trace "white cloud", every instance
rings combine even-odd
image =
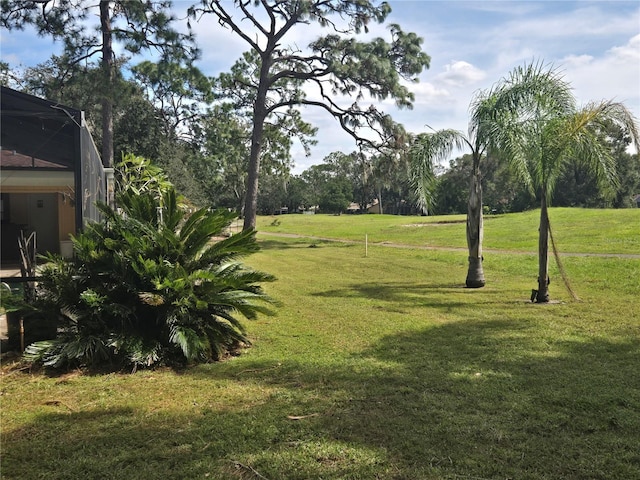
[[[640,62],[640,33],[632,38],[630,40],[626,45],[622,46],[618,46],[611,48],[608,52],[611,56],[620,61]],[[636,67],[640,68],[640,64],[636,63]]]
[[[562,9],[562,4],[558,4],[558,12],[552,13],[548,11],[542,15],[534,13],[525,17],[518,16],[512,20],[496,27],[493,31],[503,36],[522,38],[527,38],[532,42],[547,42],[565,38],[575,39],[580,38],[589,38],[605,37],[609,35],[632,31],[638,28],[637,16],[609,11],[607,13],[603,12],[603,5],[594,5],[567,11]]]
[[[449,90],[437,86],[433,83],[429,82],[421,82],[417,84],[412,84],[408,87],[415,97],[415,104],[431,104],[435,102],[440,104],[445,103],[450,103],[451,99],[451,94]]]
[[[463,61],[455,61],[446,65],[445,66],[445,71],[437,76],[436,78],[444,83],[458,87],[472,85],[482,80],[486,77],[486,73],[467,62]]]
[[[589,65],[594,61],[594,57],[590,55],[582,54],[584,55],[570,55],[566,57],[561,61],[564,66],[570,68],[578,68]]]
[[[561,60],[565,70],[565,77],[572,85],[579,102],[584,104],[590,101],[609,100],[614,100],[622,102],[633,112],[636,117],[640,116],[640,48],[640,35],[635,35],[626,44],[612,47],[606,51],[604,55],[597,57],[586,55],[571,55]]]

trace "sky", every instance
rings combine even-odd
[[[392,11],[384,25],[372,27],[361,39],[380,37],[390,40],[387,24],[398,23],[405,32],[414,32],[424,40],[423,49],[431,58],[430,67],[419,76],[419,83],[408,85],[416,97],[412,110],[398,110],[391,100],[379,102],[365,99],[363,105],[373,104],[403,124],[408,131],[417,133],[446,128],[467,131],[469,105],[477,91],[488,89],[515,68],[533,62],[539,62],[559,70],[572,86],[579,105],[592,101],[611,100],[622,102],[640,119],[640,1],[609,1],[460,1],[390,0]],[[205,16],[198,22],[192,22],[202,54],[198,65],[205,74],[213,76],[228,70],[246,48],[245,44],[231,32],[220,27],[212,16]],[[294,174],[299,174],[311,165],[322,163],[323,158],[333,151],[349,153],[357,149],[354,140],[341,130],[337,122],[321,109],[305,108],[302,117],[318,128],[317,145],[312,148],[311,156],[306,157],[300,145],[293,148]],[[0,32],[0,58],[14,67],[35,65],[60,52],[61,46],[46,38],[38,38],[33,31],[5,32]],[[302,48],[324,32],[319,27],[305,26],[292,31],[291,42]],[[184,10],[193,2],[173,1],[177,11]]]

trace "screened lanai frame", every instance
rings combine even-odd
[[[8,151],[26,157],[26,161],[9,164],[3,159],[0,169],[7,174],[12,171],[38,171],[43,172],[72,171],[74,175],[74,188],[76,211],[76,228],[78,232],[87,221],[99,221],[100,215],[95,205],[96,201],[106,202],[106,173],[84,117],[84,112],[58,103],[49,101],[2,86],[0,94],[1,116],[0,130],[2,151]]]
[[[47,194],[59,200],[57,224],[61,242],[68,239],[67,233],[77,234],[88,222],[101,220],[100,212],[96,207],[96,201],[107,202],[107,177],[112,170],[104,168],[82,111],[59,103],[47,100],[2,86],[0,93],[0,126],[2,158],[0,164],[0,192],[3,198],[3,208],[17,194],[26,193],[30,195]],[[64,217],[60,212],[62,202],[68,210]]]

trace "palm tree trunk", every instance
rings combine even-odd
[[[482,264],[483,258],[482,250],[483,230],[482,199],[482,189],[479,172],[479,168],[474,168],[471,183],[470,193],[468,203],[468,208],[466,232],[469,255],[468,259],[469,265],[466,281],[467,288],[480,288],[485,285],[485,281]]]
[[[538,290],[535,299],[537,303],[545,303],[549,302],[549,292],[548,287],[549,283],[548,268],[548,257],[549,223],[547,203],[546,193],[543,190],[541,204],[541,211],[539,231],[539,261],[538,284]]]

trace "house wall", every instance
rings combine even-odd
[[[59,194],[58,197],[58,210],[59,238],[60,241],[68,241],[71,234],[75,234],[75,207],[70,197]]]
[[[9,219],[10,223],[14,224],[18,224],[27,223],[28,213],[28,197],[25,195],[9,195]]]
[[[380,207],[378,203],[377,203],[373,205],[372,205],[367,208],[367,212],[369,213],[376,214],[381,214]]]
[[[73,172],[43,171],[21,171],[3,170],[0,190],[5,196],[9,196],[9,224],[3,226],[6,231],[2,236],[2,241],[8,243],[2,250],[7,259],[15,256],[13,245],[16,241],[17,234],[24,225],[37,232],[37,241],[39,254],[45,251],[65,254],[64,250],[69,248],[68,242],[70,234],[75,233],[74,181]]]

